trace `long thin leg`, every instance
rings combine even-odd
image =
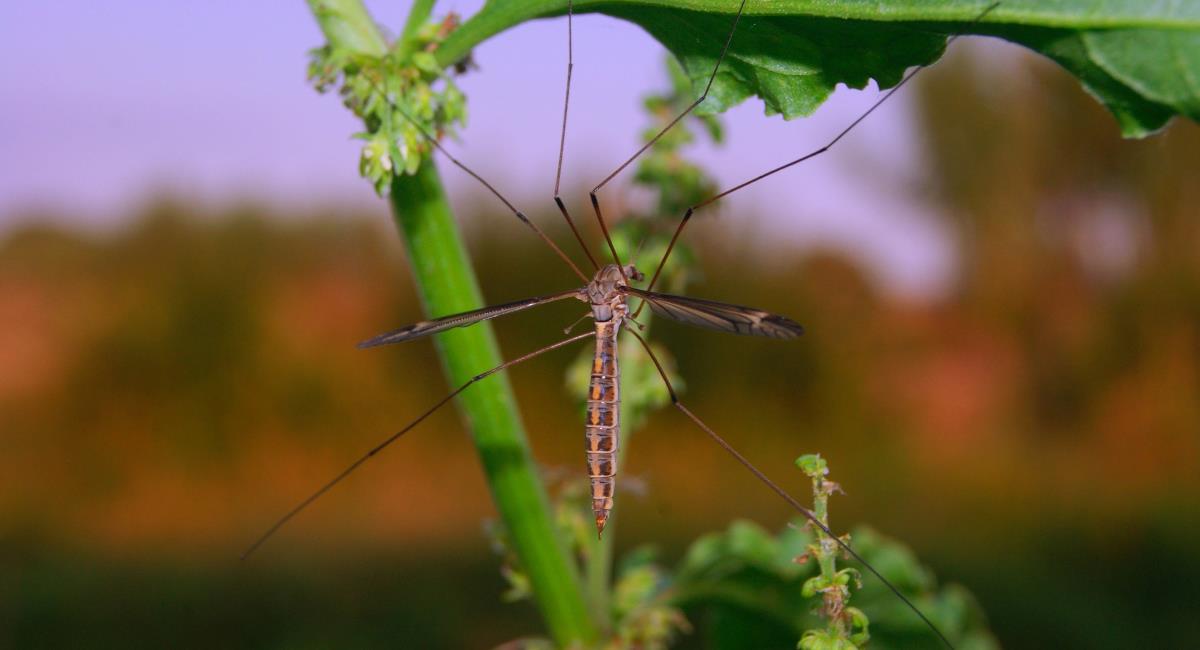
[[[888,91],[824,145],[793,160],[778,166],[719,193],[687,209],[676,229],[662,258],[653,274],[647,290],[652,290],[680,234],[689,221],[694,212],[720,199],[763,179],[827,152],[919,73],[929,67],[929,63],[917,67],[907,73],[898,84]],[[987,7],[971,22],[972,26],[978,23],[1001,3],[995,2]],[[963,32],[959,32],[947,39],[945,47],[949,47]],[[640,306],[635,316],[640,312]]]
[[[554,191],[555,196],[559,197],[562,170],[565,148],[565,138],[569,108],[570,93],[573,70],[573,0],[569,0],[567,16],[568,32],[568,53],[567,70],[563,114],[560,133],[560,139]]]
[[[706,99],[722,63],[727,53],[745,8],[746,0],[741,0],[740,4],[723,47],[702,94],[631,156],[593,188],[589,194],[592,205],[598,222],[614,261],[620,269],[623,280],[628,284],[628,279],[625,273],[624,266],[618,256],[604,220],[596,193],[654,144],[665,134]]]
[[[816,515],[769,478],[720,436],[682,403],[672,385],[664,368],[644,338],[631,328],[626,329],[635,336],[649,355],[667,388],[674,406],[714,440],[720,446],[757,478],[815,526],[819,528],[839,545],[846,552],[865,567],[880,580],[937,635],[946,646],[953,650],[953,646],[940,630],[901,592],[850,546],[821,521]]]
[[[628,278],[623,265],[616,250],[608,229],[603,217],[597,196],[594,189],[589,195],[597,221],[601,229],[602,234],[606,242],[613,260],[617,266],[625,283],[628,284]]]
[[[440,400],[407,425],[378,444],[356,460],[340,473],[279,519],[246,550],[241,557],[245,560],[282,527],[303,510],[352,473],[360,466],[426,419],[440,408],[473,384],[493,374],[542,354],[594,336],[594,332],[587,332],[561,341],[508,361],[475,376]]]
[[[569,0],[567,16],[568,30],[568,56],[564,104],[554,190],[554,200],[561,213],[584,252],[595,270],[599,270],[599,265],[587,246],[563,202],[560,195],[561,178],[565,149],[565,140],[569,107],[571,84],[573,73],[573,0]]]
[[[453,164],[465,172],[481,184],[498,199],[524,224],[528,227],[560,257],[585,283],[591,281],[562,250],[539,228],[521,211],[517,208],[489,182],[469,167],[450,154],[442,144],[418,122],[391,100],[381,86],[373,80],[368,79],[369,83],[378,91],[390,107],[394,111],[415,127],[425,140],[446,157]]]

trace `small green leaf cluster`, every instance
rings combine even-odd
[[[408,47],[392,49],[382,56],[374,56],[341,48],[331,44],[311,50],[307,77],[318,91],[324,93],[336,88],[344,103],[364,122],[365,130],[352,136],[364,141],[359,162],[360,175],[370,181],[378,194],[385,195],[394,175],[415,173],[432,148],[431,138],[439,138],[466,122],[466,98],[436,60],[434,52],[453,27],[454,20],[427,23],[417,31]]]
[[[938,639],[900,600],[876,579],[860,583],[861,568],[855,560],[842,558],[836,542],[798,521],[774,536],[755,524],[742,521],[733,523],[727,531],[702,537],[691,545],[667,588],[668,602],[682,609],[690,619],[707,621],[697,632],[708,648],[779,647],[793,643],[803,650],[850,650],[871,642],[871,648],[938,647]],[[938,588],[932,575],[905,546],[862,526],[853,532],[855,550],[922,610],[959,648],[989,650],[998,647],[976,602],[965,589],[954,585]],[[828,469],[825,461],[816,455],[803,457],[797,462],[814,480],[814,512],[822,510],[828,522],[827,498],[838,488],[826,479]],[[849,605],[852,586],[855,606]],[[840,569],[833,561],[844,560]]]

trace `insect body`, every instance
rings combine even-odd
[[[620,290],[624,285],[624,275],[639,280],[641,276],[631,264],[622,275],[620,267],[608,265],[600,270],[584,291],[590,303],[595,330],[595,352],[590,374],[585,421],[586,460],[591,490],[592,505],[598,536],[602,533],[613,505],[620,433],[620,375],[617,338],[624,320],[628,315],[627,295]]]

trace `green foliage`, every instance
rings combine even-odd
[[[854,0],[794,0],[779,3],[748,0],[744,17],[733,40],[728,57],[701,111],[722,111],[754,95],[762,99],[768,114],[780,113],[787,119],[812,113],[839,84],[861,89],[873,78],[882,89],[896,85],[907,66],[930,64],[940,56],[947,36],[959,32],[997,36],[1022,45],[1053,59],[1070,72],[1114,114],[1126,136],[1144,136],[1162,127],[1174,114],[1200,119],[1200,35],[1200,6],[1193,3],[1153,3],[1140,0],[1065,0],[1049,3],[1039,0],[1004,0],[979,23],[973,22],[990,3],[978,0],[888,0],[868,3]],[[634,22],[656,38],[681,61],[699,96],[718,56],[739,3],[734,0],[581,0],[574,2],[576,13],[598,12]],[[487,37],[530,19],[566,13],[566,0],[492,0],[445,43],[437,55],[443,66],[454,62]]]
[[[323,93],[336,88],[346,106],[364,122],[365,130],[353,136],[366,142],[361,151],[359,169],[362,176],[370,181],[378,194],[386,194],[394,174],[414,175],[433,147],[426,135],[441,137],[466,121],[465,98],[432,53],[453,27],[454,21],[425,23],[415,31],[409,47],[393,49],[382,55],[366,54],[354,49],[328,44],[310,51],[308,77],[318,91]]]
[[[828,604],[816,587],[823,584],[816,563],[801,560],[819,541],[803,525],[794,525],[773,536],[749,522],[735,522],[726,532],[703,537],[691,546],[668,592],[670,601],[694,620],[707,621],[697,632],[710,648],[791,647],[812,648],[860,647],[866,642],[867,612],[870,616],[870,648],[940,647],[937,638],[892,594],[874,580],[866,580],[855,594],[856,605],[840,611],[847,620],[846,631],[838,631],[830,620],[821,620]],[[902,544],[882,537],[867,528],[857,528],[851,536],[855,549],[908,597],[960,648],[992,648],[997,647],[974,600],[960,587],[953,585],[937,589],[928,573]],[[860,569],[854,561],[847,561],[847,567],[839,570],[834,585],[848,589]],[[918,574],[922,579],[915,582],[910,579]]]
[[[667,647],[679,634],[691,632],[691,627],[681,610],[660,597],[670,585],[671,575],[656,563],[653,549],[644,547],[629,554],[620,565],[614,588],[614,615],[617,622],[617,630],[612,645],[616,648],[643,648],[647,650],[659,650]]]
[[[605,648],[665,648],[682,633],[697,633],[708,648],[797,647],[807,650],[850,650],[872,641],[872,648],[937,647],[937,638],[882,585],[868,583],[855,589],[856,606],[849,606],[851,585],[859,582],[860,568],[852,561],[840,570],[833,565],[840,550],[828,539],[812,533],[807,525],[793,524],[774,536],[755,524],[739,520],[725,532],[706,535],[693,542],[673,571],[662,566],[651,548],[636,549],[621,563],[614,588],[614,632]],[[853,536],[857,550],[924,611],[959,647],[982,649],[997,647],[976,604],[960,586],[937,587],[927,569],[923,568],[907,548],[862,527]],[[820,473],[814,477],[814,506],[820,510],[835,486]],[[868,610],[875,625],[868,634]],[[704,623],[695,631],[688,619]]]
[[[774,536],[752,522],[736,521],[724,532],[705,535],[693,542],[673,571],[663,566],[651,546],[632,550],[620,564],[612,587],[611,634],[602,647],[614,649],[665,649],[682,634],[696,634],[711,648],[797,647],[803,650],[854,650],[870,644],[875,648],[940,647],[940,640],[898,599],[877,580],[861,580],[863,567],[846,557],[832,539],[802,521],[793,523]],[[998,647],[974,598],[959,585],[940,587],[908,548],[863,526],[842,538],[929,617],[957,647],[986,650]],[[585,484],[575,479],[563,482],[557,500],[560,523],[584,564],[595,550]],[[813,510],[828,525],[828,498],[840,489],[828,479],[827,463],[817,454],[800,457],[796,463],[813,481]],[[517,556],[507,547],[502,530],[493,528],[493,542],[505,560],[502,572],[511,585],[505,600],[529,598],[528,583]],[[704,622],[695,630],[691,621]],[[856,603],[849,605],[852,589]]]

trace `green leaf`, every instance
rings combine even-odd
[[[914,31],[901,25],[797,16],[747,17],[736,33],[729,52],[707,98],[696,110],[703,113],[721,112],[755,95],[762,99],[768,114],[781,114],[786,118],[812,114],[840,82],[861,89],[874,77],[884,88],[895,85],[908,67],[932,62],[940,55],[945,39],[939,35]],[[703,91],[731,26],[731,16],[721,13],[684,12],[673,9],[623,6],[605,12],[635,22],[671,50],[679,60],[698,91]]]
[[[1050,30],[1040,34],[1035,30],[1027,30],[1024,35],[1025,43],[1045,54],[1076,75],[1087,90],[1111,111],[1126,135],[1139,136],[1150,133],[1164,125],[1173,115],[1172,109],[1157,102],[1148,101],[1094,62],[1084,34]],[[1119,31],[1115,36],[1124,38]]]
[[[753,96],[761,98],[767,112],[790,118],[810,114],[841,84],[860,89],[873,79],[882,89],[894,86],[910,66],[930,64],[941,56],[948,35],[960,33],[995,36],[1018,43],[1058,62],[1113,113],[1126,136],[1144,136],[1163,126],[1176,113],[1200,120],[1200,3],[1133,0],[1004,0],[979,23],[976,19],[990,3],[978,0],[779,0],[749,0],[725,61],[700,112],[720,112]],[[695,97],[701,94],[727,36],[739,4],[738,0],[579,0],[574,3],[576,13],[602,13],[638,24],[676,56],[693,82]],[[492,0],[443,43],[436,56],[443,66],[457,61],[483,39],[529,19],[565,14],[567,0]]]
[[[827,462],[818,454],[807,454],[796,459],[795,464],[807,475],[813,478],[817,478],[822,477],[828,474],[828,469]]]

